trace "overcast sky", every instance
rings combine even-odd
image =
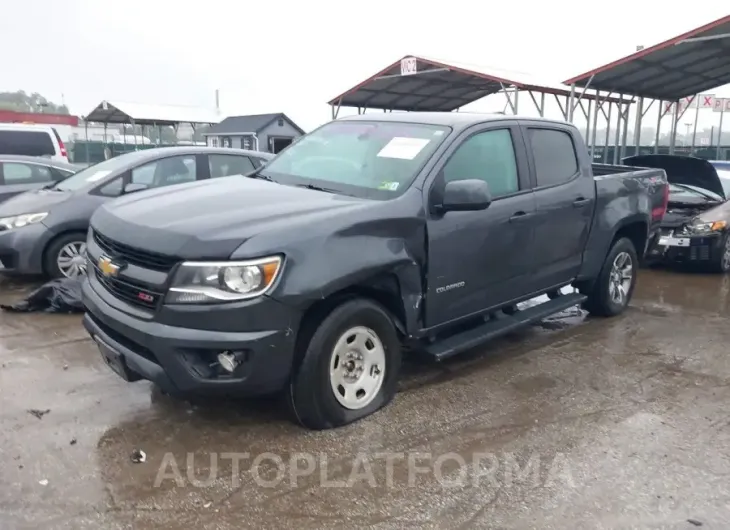
[[[0,0],[0,49],[4,50],[0,77],[0,90],[36,91],[59,103],[63,97],[73,113],[84,115],[103,99],[214,107],[215,89],[221,89],[221,106],[227,115],[284,111],[307,130],[330,119],[328,100],[406,54],[418,54],[529,73],[557,82],[635,51],[636,45],[651,45],[730,13],[729,0],[710,0],[687,4],[650,0],[614,0],[610,2],[495,1],[375,0],[356,2],[321,0],[240,1],[122,0],[115,2],[96,0]],[[492,110],[503,105],[499,99],[476,104],[476,110]],[[714,93],[730,96],[729,86]]]

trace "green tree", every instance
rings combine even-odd
[[[43,113],[70,114],[67,105],[59,105],[50,101],[40,94],[35,92],[28,94],[22,90],[14,92],[0,92],[0,109],[24,112]]]

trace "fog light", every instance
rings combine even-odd
[[[244,359],[245,355],[244,352],[238,351],[233,352],[229,351],[226,351],[218,354],[217,359],[220,366],[226,371],[230,373],[234,372],[237,366],[239,366]]]

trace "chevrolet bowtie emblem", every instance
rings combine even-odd
[[[103,256],[98,259],[98,267],[99,269],[105,277],[116,277],[122,268],[122,266],[115,264],[112,259],[106,256]]]

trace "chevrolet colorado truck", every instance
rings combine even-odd
[[[579,303],[594,315],[618,315],[628,306],[636,282],[638,261],[658,228],[667,204],[667,180],[663,170],[593,165],[579,131],[571,124],[540,119],[461,113],[396,113],[350,117],[326,124],[302,138],[254,173],[199,182],[184,187],[144,191],[104,205],[94,213],[87,240],[88,272],[83,289],[86,312],[83,322],[109,366],[126,381],[149,380],[171,395],[214,393],[245,395],[284,392],[296,420],[310,429],[332,428],[363,418],[387,404],[395,396],[403,352],[418,352],[439,361]],[[517,303],[548,293],[549,301],[520,310]]]

